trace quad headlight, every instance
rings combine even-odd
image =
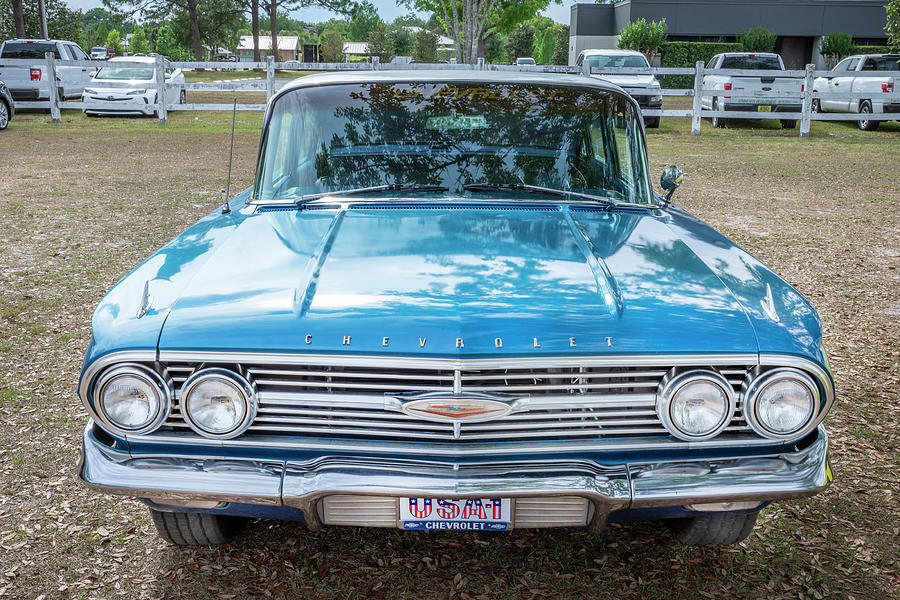
[[[675,437],[689,441],[705,440],[720,434],[732,419],[735,409],[735,401],[733,389],[727,380],[720,374],[710,370],[691,370],[672,377],[667,376],[661,384],[657,397],[656,408],[659,419],[667,430]]]
[[[116,433],[133,434],[143,434],[158,428],[169,414],[173,395],[171,384],[156,372],[142,365],[134,364],[124,364],[106,371],[96,383],[94,398],[95,407],[101,420]]]
[[[258,404],[255,387],[245,378],[236,372],[220,368],[208,368],[196,372],[187,379],[182,387],[181,404],[182,415],[191,428],[199,434],[211,438],[226,439],[236,437],[245,431],[255,418]]]
[[[775,439],[785,439],[797,437],[805,432],[813,422],[813,418],[820,400],[819,389],[811,377],[796,369],[784,368],[769,371],[745,384],[743,393],[745,418],[755,432],[764,437]]]

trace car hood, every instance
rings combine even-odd
[[[159,351],[218,351],[389,354],[478,357],[503,355],[637,353],[757,353],[755,333],[740,303],[720,279],[671,228],[666,214],[647,210],[619,211],[551,205],[359,204],[341,210],[331,208],[254,213],[238,221],[173,295],[171,281],[147,279],[149,297],[159,285],[161,302],[171,296],[170,307],[153,305],[156,314],[168,313],[159,340]],[[157,263],[178,265],[177,252],[185,252],[196,263],[195,239],[178,245],[177,238]]]
[[[630,75],[608,74],[595,74],[591,76],[611,82],[612,83],[624,88],[633,87],[654,87],[658,85],[657,81],[652,74],[638,74]]]

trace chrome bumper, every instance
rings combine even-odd
[[[583,516],[564,523],[514,520],[516,526],[588,525],[599,529],[608,514],[617,510],[668,507],[724,502],[770,501],[814,495],[832,482],[826,430],[820,426],[816,440],[803,450],[766,456],[687,461],[636,462],[617,465],[604,465],[581,459],[522,460],[473,463],[367,457],[325,456],[306,461],[278,461],[182,456],[132,456],[102,444],[93,436],[90,423],[84,433],[84,447],[79,471],[81,480],[99,492],[151,499],[158,504],[212,501],[299,508],[311,528],[324,524],[397,526],[396,503],[399,497],[483,498],[502,497],[515,498],[523,510],[540,512],[540,500],[558,499],[558,504],[573,507],[583,498]],[[351,514],[341,510],[348,502],[360,508]]]

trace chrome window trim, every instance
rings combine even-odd
[[[246,431],[256,417],[259,405],[256,387],[251,381],[239,374],[228,369],[218,368],[206,368],[195,372],[185,381],[181,388],[180,410],[182,418],[194,432],[206,438],[221,440],[237,437]],[[195,386],[209,379],[223,379],[235,387],[242,396],[244,403],[244,415],[240,422],[231,431],[218,433],[209,431],[204,428],[195,421],[191,413],[188,397]]]
[[[670,434],[682,440],[689,441],[699,441],[708,440],[720,434],[730,423],[733,419],[736,407],[736,398],[730,382],[723,376],[715,371],[704,369],[694,369],[671,377],[668,373],[660,383],[656,404],[657,414],[662,424]],[[675,424],[671,414],[671,403],[677,392],[687,385],[697,381],[704,381],[712,383],[721,389],[726,398],[726,406],[721,420],[710,432],[700,435],[692,435],[683,431]]]
[[[812,360],[795,356],[766,353],[655,355],[621,355],[598,357],[546,357],[534,356],[479,359],[457,359],[453,358],[301,354],[239,352],[127,350],[107,354],[86,365],[79,384],[79,394],[90,417],[102,427],[107,428],[93,407],[89,392],[98,373],[112,364],[119,362],[211,362],[230,363],[259,362],[289,365],[293,364],[328,365],[338,362],[344,365],[419,369],[424,367],[450,370],[466,368],[473,369],[509,368],[513,366],[528,368],[536,364],[549,368],[568,366],[574,364],[584,366],[652,366],[664,361],[674,366],[744,364],[749,365],[794,367],[814,375],[823,393],[823,404],[811,423],[821,424],[834,402],[835,396],[832,377],[826,369]],[[302,440],[273,436],[256,436],[252,439],[212,440],[189,434],[160,434],[153,436],[118,435],[137,442],[186,445],[191,444],[257,448],[262,447],[313,450],[339,450],[410,454],[429,454],[441,456],[498,455],[526,452],[548,453],[605,451],[610,450],[685,449],[715,446],[725,447],[778,445],[786,442],[767,438],[743,439],[726,433],[711,441],[692,442],[663,439],[537,442],[486,444],[447,445],[383,441],[376,442],[311,438]]]
[[[745,420],[758,435],[775,440],[789,440],[801,438],[818,425],[816,418],[821,401],[821,397],[818,386],[811,376],[796,368],[788,367],[774,369],[754,377],[749,375],[743,386],[741,394]],[[813,400],[811,410],[806,420],[800,428],[792,432],[781,434],[769,430],[759,419],[756,414],[757,401],[761,392],[771,383],[785,379],[796,381],[805,386],[809,391]]]

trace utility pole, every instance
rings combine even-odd
[[[47,21],[46,10],[44,0],[39,0],[38,3],[40,15],[41,31],[41,36],[44,40],[49,38],[47,26]]]

